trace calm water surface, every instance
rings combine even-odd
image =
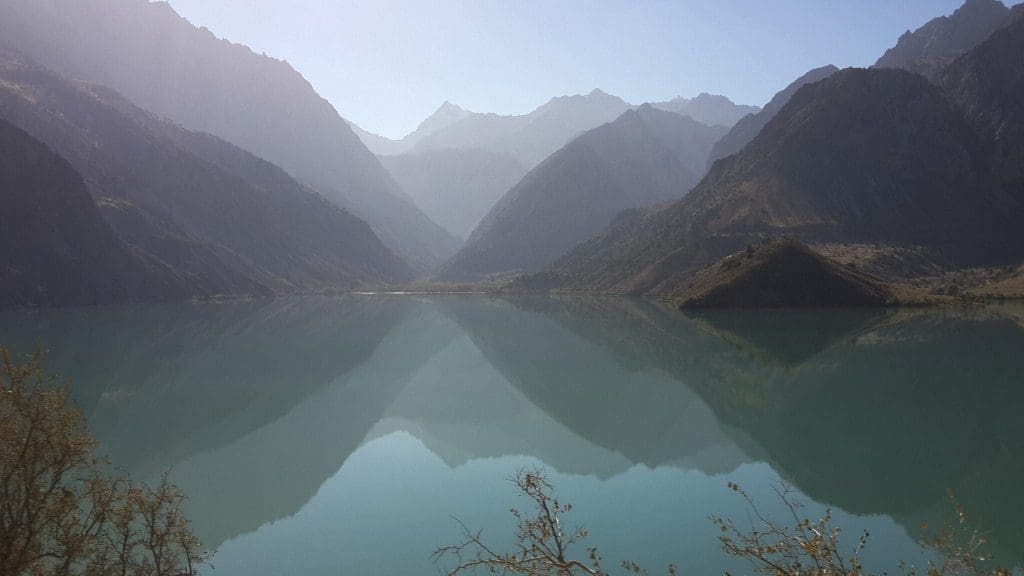
[[[1024,565],[1024,308],[1007,306],[968,311],[750,312],[686,316],[647,302],[613,299],[368,296],[208,304],[147,305],[0,314],[0,342],[25,351],[37,341],[49,349],[49,366],[73,380],[72,389],[113,463],[138,477],[153,478],[165,468],[190,496],[189,511],[204,542],[218,549],[212,573],[219,576],[296,574],[435,575],[430,551],[459,537],[455,516],[500,545],[512,537],[511,506],[522,505],[506,478],[523,466],[544,466],[564,499],[576,506],[571,522],[587,526],[610,568],[629,558],[655,570],[675,561],[686,575],[748,569],[720,554],[709,515],[748,519],[742,502],[725,484],[738,481],[771,513],[782,514],[771,490],[781,482],[795,487],[810,516],[830,508],[849,534],[870,530],[869,565],[892,570],[898,558],[921,561],[915,543],[922,523],[939,524],[950,514],[947,492],[951,489],[992,541],[992,550],[1005,565]]]

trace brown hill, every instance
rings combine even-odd
[[[808,308],[874,306],[894,304],[897,300],[895,291],[878,279],[839,264],[813,251],[793,239],[779,239],[769,243],[749,246],[744,250],[728,256],[696,274],[684,288],[671,296],[684,308]]]
[[[748,115],[738,121],[730,130],[713,148],[708,161],[709,168],[715,161],[732,155],[742,150],[782,108],[802,86],[822,80],[839,71],[835,66],[830,65],[814,69],[806,73],[779,92],[759,111]]]

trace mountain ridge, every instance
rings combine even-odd
[[[495,205],[470,236],[465,247],[442,268],[437,278],[444,281],[478,280],[496,274],[538,270],[606,226],[623,210],[648,206],[682,197],[700,178],[708,151],[725,130],[720,127],[708,127],[684,116],[645,105],[636,110],[628,110],[614,121],[585,133],[562,148],[529,173]]]
[[[403,192],[328,101],[321,97],[304,77],[286,62],[257,54],[248,47],[218,38],[206,28],[197,28],[164,3],[153,3],[143,0],[11,0],[0,5],[0,36],[6,44],[59,74],[110,87],[138,105],[187,128],[213,134],[283,168],[295,178],[316,188],[323,196],[367,221],[388,246],[425,270],[454,252],[459,242],[423,214]]]
[[[0,52],[0,116],[15,124],[65,158],[80,173],[103,218],[128,245],[173,270],[189,286],[187,295],[255,295],[356,288],[411,280],[412,271],[379,241],[367,224],[295,181],[279,168],[213,136],[186,130],[134,105],[109,88],[63,79],[12,52]]]
[[[810,71],[806,73],[779,92],[759,111],[739,119],[730,130],[714,147],[709,157],[708,168],[717,160],[737,153],[758,135],[760,131],[782,108],[792,97],[799,88],[807,84],[816,82],[824,79],[839,71],[834,65],[828,65]]]
[[[762,237],[787,234],[806,242],[906,243],[927,246],[945,260],[976,263],[1020,260],[1020,243],[1014,220],[1022,214],[1020,199],[992,187],[983,143],[959,108],[940,90],[922,77],[902,71],[846,69],[825,80],[802,87],[741,153],[717,163],[703,181],[684,199],[659,210],[642,213],[623,220],[552,265],[545,273],[522,279],[519,288],[659,294],[671,293],[693,272]]]

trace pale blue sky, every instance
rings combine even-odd
[[[869,65],[906,30],[916,28],[934,16],[951,13],[963,0],[687,0],[665,1],[561,0],[434,0],[428,1],[356,0],[169,0],[180,15],[218,35],[289,62],[346,117],[369,130],[397,138],[410,131],[446,99],[479,112],[524,113],[555,96],[587,92],[596,87],[635,103],[710,92],[723,94],[740,103],[760,105],[806,70],[831,63],[840,67]]]

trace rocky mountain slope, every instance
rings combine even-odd
[[[1017,5],[1004,23],[1003,27],[975,49],[955,61],[938,76],[939,83],[958,104],[981,135],[990,155],[990,166],[999,184],[1019,199],[1024,199],[1024,56],[1024,5]]]
[[[382,244],[366,223],[332,204],[273,165],[215,137],[183,129],[137,107],[107,88],[63,79],[13,53],[0,53],[0,117],[18,126],[65,158],[82,176],[103,218],[128,245],[167,267],[184,280],[191,295],[275,293],[363,287],[406,281],[413,275],[409,267]]]
[[[424,215],[402,191],[329,102],[320,97],[306,79],[285,62],[253,53],[249,48],[217,38],[207,28],[197,28],[180,16],[165,2],[142,0],[10,0],[0,3],[0,36],[4,45],[14,48],[59,74],[110,87],[138,105],[187,128],[215,135],[282,167],[301,182],[314,186],[323,196],[369,222],[384,243],[423,268],[437,263],[453,253],[459,242]]]
[[[780,239],[769,243],[749,246],[744,250],[731,255],[697,273],[682,290],[671,295],[684,308],[807,308],[875,306],[897,303],[896,293],[881,281],[823,257],[796,241],[789,239]]]
[[[1024,248],[1019,223],[1024,211],[1020,197],[995,186],[989,169],[990,145],[948,95],[922,77],[899,70],[866,70],[848,69],[818,83],[804,86],[741,153],[717,164],[689,196],[665,208],[623,220],[554,264],[547,272],[524,281],[527,287],[665,294],[678,290],[695,271],[765,236],[790,235],[803,241],[877,246],[904,245],[923,247],[937,259],[952,263],[991,264],[1018,261]],[[978,57],[992,67],[1011,64],[985,58],[991,48],[984,44],[966,58]],[[1008,28],[1003,33],[1015,37],[1024,31]]]
[[[439,278],[445,280],[476,280],[495,274],[539,270],[576,245],[602,230],[623,210],[648,206],[682,197],[699,179],[710,148],[724,132],[724,127],[708,127],[689,118],[647,106],[626,112],[615,121],[585,133],[557,152],[528,174],[502,198],[472,234],[466,246],[442,268]]]
[[[902,35],[895,46],[891,48],[876,62],[875,67],[884,68],[902,68],[934,79],[945,65],[983,41],[1004,22],[1010,11],[1000,0],[967,0],[952,15],[935,18],[913,32],[909,30]]]
[[[739,120],[721,140],[715,144],[709,159],[709,168],[715,161],[737,153],[756,137],[764,127],[782,108],[802,86],[822,80],[839,71],[837,67],[829,65],[809,71],[774,96],[760,111],[746,116]]]
[[[186,286],[170,270],[128,248],[103,219],[79,174],[64,160],[40,142],[10,123],[0,120],[0,230],[0,308],[38,307],[111,303],[148,296],[152,298],[170,298],[187,296]]]

